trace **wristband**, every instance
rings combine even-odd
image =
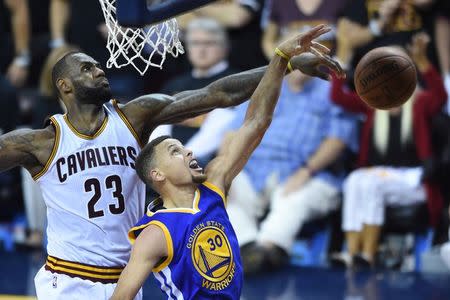
[[[290,59],[290,57],[281,50],[278,48],[275,49],[275,54],[287,60],[288,62]]]
[[[293,72],[294,70],[292,66],[290,61],[289,60],[287,67],[287,69],[290,71],[288,72]]]
[[[55,38],[57,39],[52,39],[49,44],[50,48],[55,49],[53,48],[58,48],[64,45],[65,45],[65,40],[62,38]]]
[[[372,34],[376,37],[381,36],[382,32],[377,19],[372,19],[369,23],[369,29]]]
[[[30,65],[31,61],[31,57],[28,51],[24,51],[22,54],[18,55],[14,58],[13,63],[14,64],[21,67],[26,67]]]

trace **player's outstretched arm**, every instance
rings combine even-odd
[[[221,108],[235,106],[249,99],[262,77],[267,67],[262,67],[254,69],[225,77],[216,81],[201,89],[185,91],[172,96],[160,94],[152,94],[140,96],[124,105],[119,106],[134,128],[141,136],[141,140],[147,140],[148,129],[152,129],[162,124],[176,123],[185,119],[206,113],[216,108]]]
[[[154,225],[150,225],[145,228],[137,238],[133,246],[130,259],[127,265],[121,274],[118,283],[110,300],[130,300],[134,299],[140,289],[151,271],[161,260],[163,258],[168,256],[168,251],[164,234],[160,228]]]
[[[38,172],[44,166],[46,161],[50,156],[55,135],[53,129],[49,127],[50,128],[39,130],[23,129],[12,131],[0,136],[0,172],[10,169],[17,166],[22,166],[28,169],[33,174]]]
[[[316,38],[322,34],[327,32],[331,29],[323,25],[319,25],[307,32],[299,35],[280,44],[277,49],[276,54],[272,59],[267,70],[258,86],[252,96],[246,114],[243,125],[233,134],[227,137],[224,146],[216,158],[207,166],[206,171],[209,181],[216,185],[223,190],[227,191],[233,179],[242,169],[254,150],[259,144],[265,132],[270,124],[279,95],[284,74],[286,70],[288,61],[292,56],[309,51],[321,56],[323,52],[329,52],[327,48],[313,41]]]
[[[167,95],[159,94],[153,94],[141,96],[121,107],[121,108],[143,140],[147,140],[149,131],[159,125],[167,123],[175,123],[210,111],[216,108],[223,108],[237,105],[249,99],[268,67],[265,66],[225,77],[214,82],[202,89],[185,91],[177,94],[172,97]],[[324,66],[332,70],[340,76],[344,74],[339,64],[327,56],[305,55],[301,57],[294,57],[291,61],[291,65],[292,69],[297,69],[308,75],[328,79],[328,75],[319,69],[320,66]]]

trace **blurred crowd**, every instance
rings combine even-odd
[[[51,80],[51,68],[58,58],[69,51],[80,50],[92,56],[103,66],[116,99],[125,102],[145,93],[174,94],[185,90],[201,88],[224,76],[265,65],[280,40],[321,23],[327,24],[333,28],[320,42],[332,49],[332,55],[347,70],[347,80],[342,80],[332,76],[330,81],[309,77],[297,71],[286,76],[271,126],[246,166],[234,181],[229,193],[228,213],[239,240],[245,272],[252,273],[276,269],[292,261],[299,239],[311,239],[326,227],[329,233],[324,256],[319,262],[346,268],[390,268],[417,269],[418,260],[411,259],[420,237],[426,236],[425,249],[450,266],[449,222],[450,184],[450,102],[446,100],[450,92],[450,2],[446,0],[222,0],[177,17],[186,54],[177,58],[168,58],[162,69],[152,68],[142,77],[133,68],[105,69],[109,54],[105,46],[108,33],[99,2],[90,0],[0,0],[0,134],[22,127],[40,128],[49,115],[65,112],[57,98]],[[374,110],[365,105],[354,91],[353,71],[361,57],[371,49],[382,46],[397,47],[408,54],[415,63],[419,79],[417,89],[405,105],[388,111]],[[45,207],[39,190],[29,175],[21,169],[0,173],[0,229],[12,232],[16,245],[41,249],[45,234]],[[157,127],[150,139],[168,133],[186,144],[204,165],[219,151],[226,136],[241,125],[246,109],[245,103],[236,108],[219,109],[179,124]],[[149,191],[148,202],[153,193]]]

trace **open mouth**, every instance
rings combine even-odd
[[[195,159],[194,159],[190,161],[189,166],[190,169],[201,172],[203,170],[200,166],[197,160]]]

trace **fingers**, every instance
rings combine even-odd
[[[304,35],[310,37],[308,38],[314,39],[325,33],[329,32],[331,29],[332,28],[326,25],[322,24],[320,25],[318,25],[309,30],[308,32],[304,33]]]
[[[328,55],[322,57],[320,63],[320,65],[324,65],[325,66],[330,70],[335,73],[338,78],[343,79],[347,76],[345,72],[338,62],[334,60],[329,56]],[[331,79],[328,73],[320,70],[318,70],[319,73],[324,74],[326,75],[326,80],[327,80]],[[319,77],[323,79],[325,79],[323,76],[316,75]]]
[[[279,49],[281,50],[289,56],[297,55],[303,52],[311,51],[313,53],[318,56],[320,56],[323,54],[327,54],[331,51],[328,48],[312,40],[318,37],[325,33],[329,32],[331,29],[330,27],[322,24],[314,27],[305,33],[299,34],[293,38],[287,40],[279,45]]]
[[[324,55],[324,54],[315,48],[314,47],[310,47],[309,52],[310,52],[319,57],[323,57]]]
[[[317,42],[313,41],[311,47],[316,49],[318,51],[322,53],[323,54],[328,54],[332,51],[329,48]]]
[[[337,78],[343,79],[347,76],[345,72],[339,63],[331,58],[331,57],[327,55],[323,55],[320,59],[320,63],[319,61],[317,68],[316,66],[317,73],[314,75],[325,80],[330,80],[330,77],[329,72],[323,71],[318,68],[321,65],[326,67],[331,71],[336,74]]]
[[[338,78],[342,79],[346,78],[346,73],[345,71],[339,63],[328,56],[326,56],[325,59],[324,64],[331,70],[335,73]]]
[[[321,44],[316,42],[312,42],[310,46],[303,47],[299,45],[295,47],[295,54],[297,55],[303,52],[305,52],[305,49],[310,52],[316,55],[317,56],[321,57],[330,53],[331,51],[329,48]]]
[[[311,74],[312,75],[315,77],[317,77],[327,81],[330,81],[331,77],[327,72],[326,72],[318,69]]]
[[[429,35],[424,32],[421,32],[417,34],[413,37],[414,41],[417,41],[423,44],[425,44],[429,43],[430,39]]]
[[[314,27],[306,32],[301,33],[298,35],[296,37],[300,44],[304,41],[308,41],[309,42],[314,39],[315,39],[323,34],[328,32],[331,31],[331,27],[330,27],[326,25],[322,24]]]

